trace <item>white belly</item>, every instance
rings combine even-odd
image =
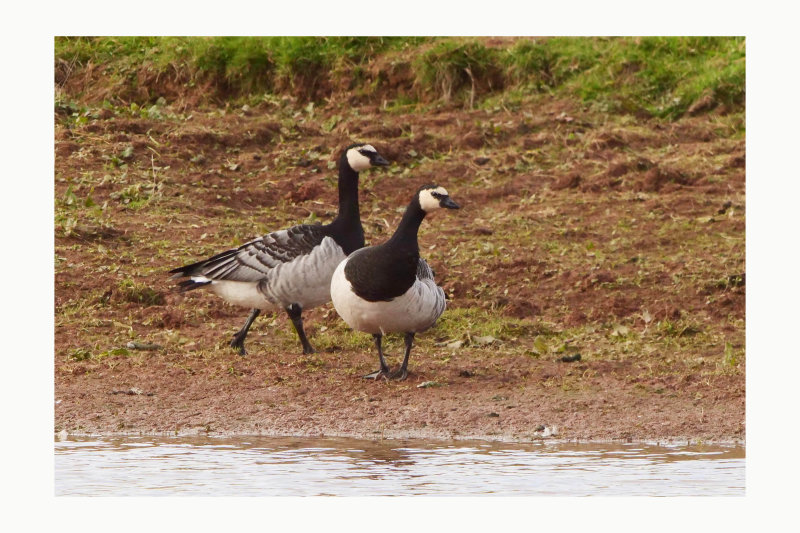
[[[445,308],[444,292],[431,280],[419,280],[404,294],[389,301],[368,302],[362,299],[354,293],[345,277],[344,268],[346,261],[342,261],[334,273],[331,282],[331,297],[335,308],[344,321],[354,329],[368,333],[377,334],[424,331],[432,327]]]
[[[213,292],[231,304],[254,309],[268,310],[277,307],[267,299],[257,289],[258,282],[218,281],[212,281],[210,287]]]

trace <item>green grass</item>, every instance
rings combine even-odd
[[[417,38],[405,39],[397,37],[56,37],[55,42],[55,58],[74,69],[94,65],[103,65],[104,75],[117,84],[125,84],[128,90],[136,89],[142,80],[175,81],[188,87],[211,87],[220,96],[243,96],[255,93],[278,91],[292,87],[297,78],[304,78],[302,82],[311,84],[333,75],[344,66],[363,65],[377,54],[389,49],[396,49],[423,39]],[[149,101],[153,101],[159,96],[146,86]]]
[[[577,71],[566,84],[585,101],[598,103],[611,111],[644,112],[653,116],[672,118],[682,115],[691,104],[707,93],[717,103],[734,108],[744,106],[745,74],[745,44],[743,38],[701,38],[649,37],[639,38],[596,40],[569,40],[564,43],[560,59],[572,58],[570,67]],[[557,73],[562,74],[564,61]]]
[[[557,334],[546,325],[539,322],[534,323],[530,321],[504,316],[496,312],[478,308],[450,308],[439,320],[434,331],[437,338],[469,341],[474,337],[493,337],[499,341],[511,340],[519,336],[551,336]]]
[[[377,98],[392,108],[435,101],[475,107],[487,99],[495,103],[499,94],[511,105],[533,93],[546,93],[556,97],[575,98],[602,111],[673,119],[683,115],[694,104],[706,100],[701,112],[724,106],[729,111],[743,110],[745,102],[745,38],[736,37],[676,37],[608,38],[562,37],[509,40],[500,46],[491,46],[482,38],[339,37],[61,37],[55,39],[56,81],[66,88],[69,80],[92,66],[101,69],[103,82],[112,86],[110,98],[138,105],[144,113],[162,96],[195,94],[202,98],[272,101],[265,95],[288,94],[319,102],[337,93]],[[66,114],[84,115],[92,97],[91,81],[83,83],[84,91],[57,97],[57,104]],[[399,75],[414,90],[399,90],[387,79],[398,63],[411,65]]]

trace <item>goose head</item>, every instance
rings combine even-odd
[[[382,157],[372,145],[363,143],[358,143],[350,146],[345,150],[345,160],[352,170],[359,172],[367,169],[373,166],[385,166],[390,165],[388,161]]]
[[[440,208],[453,209],[460,209],[459,205],[451,199],[447,191],[444,187],[435,185],[425,185],[418,190],[417,197],[421,209],[427,214]]]

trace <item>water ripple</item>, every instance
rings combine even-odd
[[[178,438],[129,437],[112,439],[74,438],[55,442],[55,495],[163,496],[313,496],[320,495],[365,496],[441,495],[446,496],[487,495],[515,496],[556,495],[610,495],[696,496],[745,495],[745,448],[701,446],[685,447],[608,444],[447,444],[405,440],[374,441],[336,438],[317,439],[281,438]]]

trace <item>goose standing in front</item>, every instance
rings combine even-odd
[[[364,246],[364,235],[359,213],[358,192],[359,172],[374,166],[385,166],[389,164],[370,144],[357,143],[346,147],[339,160],[339,211],[337,217],[328,225],[300,225],[268,234],[202,261],[171,270],[174,278],[186,278],[178,286],[180,293],[206,286],[229,303],[250,308],[251,312],[245,324],[234,336],[230,344],[242,355],[246,355],[244,342],[251,325],[264,309],[282,309],[286,311],[297,333],[305,354],[315,352],[304,333],[302,311],[330,302],[330,279],[337,265],[352,252]]]
[[[426,214],[440,208],[459,209],[443,187],[428,184],[419,189],[408,206],[394,235],[383,244],[360,249],[349,256],[338,265],[331,280],[331,297],[336,311],[351,328],[372,334],[378,353],[380,369],[362,377],[370,379],[386,378],[402,380],[406,378],[409,358],[415,334],[431,328],[444,311],[446,304],[444,291],[435,284],[432,270],[419,254],[418,230]],[[382,336],[388,333],[405,333],[405,354],[401,367],[395,372],[390,371],[382,351]]]

